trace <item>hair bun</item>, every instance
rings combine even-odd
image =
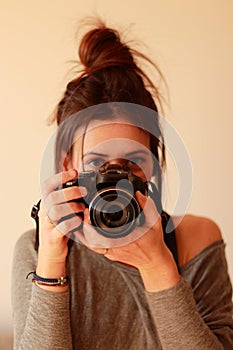
[[[115,66],[131,66],[135,67],[135,65],[132,54],[127,46],[121,42],[118,32],[112,29],[108,28],[102,23],[99,27],[89,31],[85,34],[81,41],[79,49],[79,55],[81,63],[83,64],[87,72],[94,71],[105,68]]]

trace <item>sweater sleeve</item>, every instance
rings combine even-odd
[[[193,350],[228,350],[233,349],[232,289],[228,273],[223,241],[218,241],[206,249],[186,265],[181,271],[182,276],[180,282],[175,286],[169,289],[158,292],[147,292],[147,296],[151,310],[153,314],[163,350],[171,350],[175,349],[186,350],[186,349]]]
[[[37,350],[41,349],[54,350],[72,350],[72,345],[70,323],[69,296],[69,292],[57,293],[44,290],[32,283],[30,278],[26,279],[28,273],[35,270],[37,262],[37,255],[34,249],[34,237],[35,235],[33,231],[29,231],[20,237],[15,246],[12,274],[12,302],[13,316],[14,338],[14,350]]]

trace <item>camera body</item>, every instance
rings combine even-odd
[[[87,188],[88,194],[84,197],[81,200],[89,210],[90,220],[98,233],[108,238],[120,238],[126,236],[132,232],[137,225],[142,225],[144,220],[144,215],[135,196],[136,191],[139,191],[145,195],[148,193],[147,182],[145,182],[139,177],[133,174],[128,167],[117,164],[109,164],[101,167],[98,172],[92,171],[81,171],[76,179],[63,184],[63,188],[74,186],[82,186]]]

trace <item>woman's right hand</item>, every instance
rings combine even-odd
[[[36,270],[37,274],[45,278],[59,278],[62,276],[66,275],[66,259],[68,251],[67,243],[69,238],[68,236],[71,231],[78,228],[82,223],[82,218],[76,214],[82,214],[85,209],[84,203],[75,201],[74,200],[79,199],[86,195],[87,191],[84,187],[78,187],[76,186],[58,189],[58,187],[67,182],[73,180],[77,177],[77,171],[73,169],[69,169],[71,170],[56,174],[45,181],[42,186],[42,195],[41,208],[39,216],[39,240],[38,263]],[[46,289],[58,291],[60,287],[47,287]]]

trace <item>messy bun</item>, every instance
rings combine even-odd
[[[157,111],[157,107],[155,101],[161,105],[161,97],[158,89],[142,69],[136,63],[135,59],[150,63],[160,76],[162,76],[158,68],[151,60],[141,53],[133,49],[126,44],[122,42],[119,34],[116,30],[106,27],[103,22],[98,22],[97,26],[85,34],[82,39],[78,50],[80,63],[84,66],[78,77],[69,82],[63,97],[58,105],[54,118],[58,125],[70,115],[75,113],[90,106],[102,103],[111,102],[128,102],[142,105]]]
[[[83,38],[80,45],[79,50],[79,54],[80,60],[84,67],[86,72],[92,72],[109,67],[118,67],[122,66],[130,68],[136,68],[133,58],[128,48],[125,44],[121,43],[120,38],[118,32],[112,29],[107,28],[102,25],[101,27],[92,30],[87,33]]]

